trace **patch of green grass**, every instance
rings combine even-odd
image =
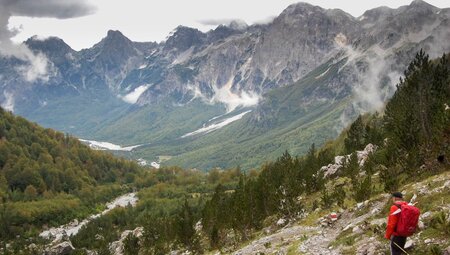
[[[306,226],[317,226],[318,224],[317,222],[319,218],[320,218],[328,214],[328,212],[325,212],[321,210],[317,212],[312,212],[306,217],[299,221],[299,225]]]
[[[435,232],[431,230],[436,230],[439,234],[440,237],[450,237],[450,218],[447,213],[443,211],[438,211],[440,212],[435,213],[429,221],[428,223],[430,232]]]
[[[429,211],[434,211],[441,206],[445,205],[449,200],[450,202],[450,190],[447,189],[446,191],[439,192],[424,196],[419,196],[417,200],[417,206],[421,211],[423,213]]]
[[[367,206],[365,206],[359,210],[358,209],[355,213],[355,217],[358,217],[366,214],[370,212],[373,208],[372,209],[370,205]]]
[[[352,255],[356,254],[356,248],[354,247],[345,247],[341,250],[341,254],[344,255]]]
[[[428,227],[422,231],[421,234],[421,239],[425,240],[431,238],[440,238],[442,237],[442,233],[438,230],[430,227]]]
[[[415,247],[415,249],[408,254],[415,255],[442,255],[443,253],[442,251],[445,247],[434,244],[430,245],[422,245]]]
[[[298,250],[300,243],[304,242],[300,239],[296,241],[288,248],[287,253],[286,255],[296,255],[301,254]]]
[[[352,230],[351,229],[347,229],[349,230],[343,231],[338,235],[334,241],[330,243],[331,246],[336,247],[341,246],[339,245],[346,246],[353,246],[356,241],[357,236],[352,234]]]

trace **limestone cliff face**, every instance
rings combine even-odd
[[[420,48],[437,55],[450,50],[450,45],[446,42],[450,37],[450,10],[437,8],[422,1],[416,0],[409,5],[394,9],[382,7],[367,11],[360,17],[356,18],[340,10],[335,9],[329,10],[303,3],[293,4],[287,8],[269,24],[248,26],[235,22],[228,26],[222,25],[211,31],[204,33],[196,29],[180,26],[173,31],[164,43],[135,43],[118,31],[110,31],[102,41],[90,48],[78,52],[73,50],[60,39],[52,38],[45,40],[30,39],[25,43],[34,51],[43,53],[49,61],[49,80],[36,80],[32,86],[27,86],[17,70],[22,65],[21,61],[4,57],[0,58],[0,65],[4,73],[0,77],[0,103],[14,102],[16,109],[22,108],[24,96],[30,97],[23,112],[35,110],[42,97],[51,100],[55,94],[54,87],[59,88],[55,95],[88,94],[95,98],[108,96],[120,99],[140,88],[146,88],[134,101],[139,105],[158,103],[169,98],[177,103],[185,103],[196,97],[201,97],[206,101],[223,103],[225,95],[240,98],[244,93],[262,95],[276,88],[285,86],[300,80],[313,70],[327,62],[347,58],[349,62],[355,60],[357,70],[363,72],[369,67],[371,59],[386,59],[400,70],[410,60],[406,57]],[[338,81],[331,81],[328,85],[338,91],[351,91],[340,86],[352,87],[358,75],[350,74]],[[350,68],[346,67],[339,71],[352,73]]]
[[[273,89],[291,84],[301,79],[310,72],[328,61],[342,57],[360,61],[358,68],[363,71],[374,57],[379,60],[384,59],[399,66],[400,71],[409,60],[406,56],[421,48],[438,55],[442,52],[450,50],[450,46],[444,44],[445,38],[450,38],[448,27],[450,16],[448,10],[441,10],[422,1],[415,1],[409,5],[395,9],[381,7],[368,11],[360,17],[356,18],[340,10],[329,10],[303,3],[291,5],[270,23],[265,25],[256,25],[239,29],[223,26],[204,34],[197,30],[183,27],[178,27],[164,45],[159,48],[149,60],[148,68],[141,72],[163,67],[161,80],[151,85],[138,101],[139,105],[155,102],[170,95],[180,101],[186,101],[196,96],[213,99],[217,91],[224,88],[231,93],[253,92],[261,95]],[[352,86],[353,77],[348,79],[348,86]]]

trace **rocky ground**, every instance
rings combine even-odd
[[[112,201],[106,204],[106,209],[98,214],[92,215],[85,219],[81,221],[79,221],[76,219],[68,224],[46,230],[42,232],[39,236],[43,238],[51,241],[49,245],[45,248],[44,255],[52,255],[71,254],[75,249],[69,239],[70,236],[76,235],[81,228],[86,225],[92,220],[96,218],[100,217],[105,214],[117,207],[125,207],[129,205],[135,206],[138,200],[136,193],[129,193],[118,197]],[[114,244],[114,250],[122,251],[121,240],[120,239],[120,244]],[[36,247],[34,246],[29,248]]]
[[[328,215],[317,220],[314,226],[301,225],[301,221],[287,225],[273,233],[260,237],[230,254],[237,255],[272,254],[317,254],[326,255],[347,254],[370,255],[385,254],[388,250],[388,241],[381,238],[385,227],[386,217],[383,213],[384,207],[389,199],[388,195],[384,194],[375,197],[370,200],[358,204],[353,208],[339,211],[337,221],[331,221]],[[450,193],[450,172],[413,184],[407,185],[402,192],[408,195],[416,194],[419,201],[418,207],[423,206],[419,224],[420,231],[408,240],[406,248],[410,249],[421,244],[427,246],[435,244],[448,245],[449,240],[442,236],[431,237],[428,232],[430,219],[437,213],[442,211],[448,214],[450,220],[450,201],[447,200]],[[440,204],[430,210],[425,204],[428,199],[442,193]],[[450,254],[450,246],[443,250],[442,254]],[[346,238],[350,241],[345,244],[338,242]]]
[[[254,241],[233,253],[235,255],[268,254],[288,254],[288,250],[295,254],[319,254],[328,255],[340,254],[339,250],[331,246],[332,243],[341,232],[348,229],[355,231],[359,231],[357,226],[368,218],[379,212],[384,204],[383,202],[375,202],[371,205],[368,201],[365,206],[369,206],[373,209],[368,213],[355,218],[355,211],[346,210],[339,214],[339,218],[335,222],[328,220],[328,215],[318,221],[318,226],[313,227],[297,225],[287,226],[270,235],[261,238]],[[302,242],[296,248],[291,246],[296,242]]]

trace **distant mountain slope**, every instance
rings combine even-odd
[[[233,166],[237,164],[250,166],[260,159],[273,159],[273,153],[288,149],[294,152],[303,152],[313,141],[320,144],[334,136],[359,113],[379,108],[393,93],[398,78],[414,54],[423,47],[434,58],[450,50],[450,45],[445,43],[450,37],[450,9],[440,9],[419,0],[396,9],[382,7],[367,11],[360,17],[356,18],[340,10],[328,10],[304,3],[292,4],[269,24],[248,26],[233,24],[220,26],[206,33],[196,29],[180,26],[173,31],[164,43],[134,43],[118,31],[109,31],[103,40],[89,49],[75,51],[58,38],[39,39],[31,38],[24,43],[35,52],[42,52],[49,60],[48,80],[26,81],[19,72],[25,63],[14,58],[0,57],[0,105],[41,124],[93,140],[102,140],[125,145],[148,144],[131,155],[153,160],[159,155],[172,155],[172,163],[180,163],[187,167]],[[232,150],[238,153],[248,150],[256,156],[253,163],[234,157],[216,158],[220,150]],[[229,117],[236,116],[251,109],[250,113],[226,126],[211,119],[224,114]],[[178,138],[212,124],[221,124],[222,128],[185,139]],[[247,142],[243,148],[237,138]]]

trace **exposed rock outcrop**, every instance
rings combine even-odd
[[[115,255],[123,255],[124,253],[124,242],[126,238],[130,235],[131,235],[138,238],[142,237],[143,233],[143,227],[137,227],[136,229],[132,230],[127,230],[122,233],[120,239],[117,241],[113,242],[109,245],[109,249],[112,254]]]
[[[335,162],[334,164],[330,164],[326,166],[321,167],[320,171],[324,171],[324,176],[327,177],[333,175],[342,168],[344,162],[348,162],[351,156],[351,154],[343,156],[336,156],[335,158]],[[356,151],[359,165],[361,167],[364,165],[368,158],[370,154],[377,150],[377,146],[372,144],[367,144],[363,151]]]
[[[75,249],[70,241],[64,241],[64,242],[57,244],[46,249],[44,253],[46,255],[67,255],[72,253]]]

